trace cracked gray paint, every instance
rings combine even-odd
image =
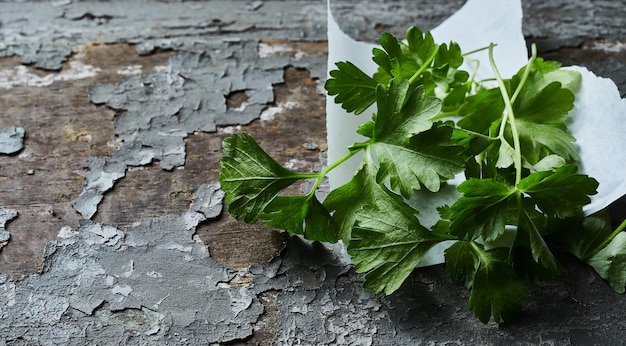
[[[89,219],[97,212],[97,206],[101,201],[105,192],[112,188],[115,181],[123,177],[125,174],[126,167],[107,163],[104,158],[92,157],[87,160],[86,164],[90,171],[86,176],[86,187],[77,199],[73,202],[73,206],[85,219]]]
[[[220,188],[219,183],[212,183],[210,184],[202,184],[195,190],[190,208],[193,211],[201,213],[208,219],[217,217],[221,214],[223,207],[222,201],[224,197],[224,193]]]
[[[265,309],[257,298],[265,292],[276,292],[279,315],[274,344],[340,344],[377,345],[546,343],[557,344],[612,342],[626,338],[622,302],[585,267],[574,267],[558,281],[536,286],[525,308],[526,318],[516,326],[481,325],[466,308],[467,293],[450,280],[441,266],[417,270],[396,294],[389,297],[376,296],[361,289],[362,277],[346,262],[340,250],[292,237],[285,253],[266,268],[250,268],[248,273],[235,273],[212,260],[205,246],[193,238],[197,225],[220,214],[223,195],[215,183],[198,186],[188,212],[142,220],[124,230],[90,221],[103,195],[123,176],[128,168],[158,161],[165,170],[185,165],[185,138],[197,131],[213,132],[220,126],[250,123],[273,101],[272,84],[281,82],[284,66],[304,67],[323,82],[325,75],[325,59],[318,57],[289,58],[282,56],[258,57],[256,51],[259,39],[326,40],[324,1],[215,1],[185,5],[154,1],[121,2],[77,2],[17,3],[0,1],[0,57],[18,55],[22,62],[42,69],[59,70],[79,45],[94,42],[134,44],[141,55],[161,50],[175,50],[166,69],[129,77],[117,85],[93,85],[89,92],[91,101],[119,111],[114,130],[119,147],[111,158],[89,158],[85,189],[74,205],[84,218],[75,237],[60,239],[47,245],[42,272],[15,281],[0,275],[0,344],[204,344],[248,340]],[[536,37],[557,36],[555,48],[579,42],[577,37],[624,37],[623,8],[610,3],[528,1],[525,8],[530,14],[524,32]],[[341,22],[347,32],[362,40],[376,38],[381,27],[400,35],[406,26],[418,23],[431,28],[463,1],[430,2],[426,10],[416,14],[415,4],[372,0],[370,5],[356,8],[352,1],[335,1],[336,13],[347,14]],[[242,110],[227,109],[224,98],[232,91],[245,91],[249,104]],[[582,6],[590,11],[609,11],[615,15],[598,17],[615,19],[598,24],[592,15],[579,22],[576,9]],[[241,287],[230,283],[236,274],[252,275],[252,284]],[[550,8],[566,8],[567,24],[549,18],[563,14]]]
[[[198,224],[207,220],[205,214],[195,211],[198,206],[205,212],[221,203],[222,195],[216,192],[213,184],[197,191],[191,209],[185,213],[144,220],[128,229],[126,233],[112,226],[103,225],[89,220],[82,220],[78,236],[58,240],[46,246],[43,271],[14,282],[4,276],[0,277],[0,334],[7,340],[19,339],[54,344],[82,345],[88,343],[124,344],[130,340],[141,342],[195,343],[202,340],[206,343],[226,342],[249,337],[263,309],[255,294],[245,289],[223,285],[233,278],[234,273],[213,261],[203,243],[192,238]]]
[[[325,60],[319,57],[305,57],[293,60],[288,57],[261,58],[257,52],[258,40],[238,40],[228,41],[196,41],[195,51],[178,51],[172,56],[168,65],[164,70],[141,75],[132,75],[117,85],[94,84],[89,91],[90,100],[95,104],[103,104],[122,113],[115,118],[115,129],[116,141],[122,143],[112,159],[103,164],[93,164],[103,160],[92,158],[86,163],[91,171],[87,176],[86,186],[73,207],[85,218],[90,219],[95,213],[104,193],[113,187],[114,182],[124,176],[125,167],[143,165],[158,160],[162,168],[168,170],[185,165],[185,138],[197,131],[214,132],[220,127],[248,124],[261,116],[274,100],[273,85],[283,82],[283,70],[287,65],[311,67],[312,75],[320,78],[325,72]],[[227,109],[226,98],[232,91],[245,91],[247,98],[245,106],[240,109]],[[110,165],[119,169],[113,172],[105,170]],[[106,177],[107,185],[101,184]]]
[[[0,207],[0,250],[7,244],[10,239],[10,233],[6,229],[6,223],[18,216],[18,212],[16,210]]]
[[[96,41],[107,43],[119,43],[124,42],[135,45],[140,54],[149,54],[157,50],[192,50],[198,42],[202,43],[205,37],[217,36],[237,39],[276,38],[298,40],[326,40],[325,7],[315,1],[307,1],[295,6],[284,6],[283,1],[265,1],[262,6],[246,1],[212,1],[208,3],[196,3],[185,6],[172,5],[165,2],[145,0],[119,3],[83,2],[72,2],[56,6],[48,2],[44,3],[32,2],[21,3],[3,2],[0,17],[0,57],[16,55],[22,57],[22,62],[44,69],[57,70],[62,69],[62,63],[69,58],[75,45]]]
[[[0,128],[0,154],[13,154],[18,152],[23,149],[24,128],[19,127],[8,126],[10,127]]]

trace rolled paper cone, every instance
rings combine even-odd
[[[608,79],[599,77],[582,67],[567,67],[582,73],[581,87],[576,96],[575,107],[571,112],[570,133],[577,139],[581,160],[581,172],[597,179],[600,184],[597,195],[592,196],[592,202],[583,209],[587,215],[601,210],[626,194],[626,177],[623,173],[626,169],[626,129],[626,100],[622,99],[614,82]],[[522,31],[522,8],[520,0],[468,0],[461,9],[431,31],[436,42],[457,42],[465,53],[495,44],[494,59],[503,78],[509,78],[528,63],[527,47]],[[332,163],[347,153],[349,146],[365,138],[356,133],[358,126],[371,119],[375,106],[371,107],[360,115],[349,114],[329,96],[327,100],[327,126],[328,162]],[[343,32],[335,20],[328,0],[328,71],[336,69],[335,62],[350,61],[370,76],[377,68],[372,59],[372,50],[376,45],[354,40]],[[455,187],[465,179],[461,173],[438,193],[420,191],[408,202],[420,211],[419,217],[421,224],[430,228],[439,218],[436,207],[446,204],[451,205],[460,196]],[[357,155],[328,174],[331,189],[337,188],[349,181],[356,172],[362,156]],[[476,80],[493,78],[487,50],[470,55],[462,69],[473,71],[475,67],[469,60],[478,60],[482,61],[476,73]],[[453,243],[444,242],[432,248],[420,263],[420,267],[444,262],[443,251]]]
[[[362,141],[364,137],[357,134],[356,130],[359,125],[369,120],[375,108],[371,107],[360,115],[349,114],[338,104],[334,103],[334,97],[327,97],[326,107],[327,117],[327,159],[330,164],[348,153],[348,147],[356,142]],[[377,45],[356,41],[342,31],[334,19],[329,0],[327,4],[328,8],[327,14],[328,18],[328,73],[336,68],[335,63],[341,61],[349,61],[371,76],[376,70],[376,65],[371,58],[373,49]],[[328,173],[330,188],[334,189],[348,182],[356,172],[360,163],[361,156],[357,155],[342,165]]]
[[[469,0],[455,13],[431,32],[436,42],[457,42],[465,52],[487,47],[491,42],[498,45],[494,53],[500,72],[505,78],[511,76],[526,63],[528,58],[525,39],[522,33],[522,6],[519,0],[506,1],[496,0]],[[338,104],[334,103],[334,97],[327,97],[327,128],[328,162],[332,163],[347,153],[347,147],[365,138],[355,133],[359,125],[369,120],[376,107],[371,107],[360,115],[349,114]],[[369,75],[373,74],[377,67],[372,58],[372,49],[378,45],[356,41],[343,32],[337,23],[331,11],[331,1],[328,0],[328,72],[336,68],[335,63],[341,61],[349,61]],[[350,161],[329,173],[330,188],[334,189],[349,181],[356,171],[360,162],[360,157],[353,157]],[[489,64],[482,63],[477,72],[477,80],[494,77]],[[488,60],[487,51],[472,54],[471,59],[478,59],[484,62]],[[473,71],[472,63],[461,68]]]

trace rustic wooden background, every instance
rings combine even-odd
[[[135,3],[116,1],[100,3],[96,1],[0,2],[0,128],[17,125],[26,131],[22,150],[12,155],[0,155],[0,207],[16,210],[20,215],[6,224],[11,239],[0,251],[0,274],[19,287],[21,279],[44,270],[44,247],[58,238],[61,228],[78,231],[84,218],[71,206],[85,188],[86,160],[91,157],[111,158],[119,147],[114,120],[125,111],[89,101],[89,90],[94,84],[117,85],[130,76],[124,70],[144,74],[167,67],[173,56],[188,49],[188,39],[211,40],[271,49],[266,60],[243,61],[244,57],[235,57],[235,63],[250,63],[249,76],[255,67],[273,62],[278,70],[282,71],[282,80],[268,85],[274,97],[250,115],[258,118],[264,110],[276,110],[272,120],[254,120],[250,124],[218,126],[217,132],[195,131],[184,139],[186,158],[183,166],[166,171],[158,162],[128,168],[125,175],[104,196],[92,221],[125,231],[142,220],[187,212],[197,186],[218,180],[221,141],[231,131],[248,131],[280,162],[294,161],[300,170],[311,170],[320,164],[325,150],[325,97],[320,92],[325,76],[325,1],[301,0],[297,1],[232,1],[178,2],[143,1]],[[518,337],[520,343],[571,344],[621,344],[626,336],[623,318],[626,298],[612,293],[586,268],[568,259],[569,271],[554,284],[532,289],[540,298],[529,301],[530,311],[541,311],[540,304],[552,304],[545,310],[555,318],[530,314],[530,318],[544,322],[542,339],[524,338],[525,329],[537,325],[529,322],[519,329],[491,332],[472,331],[475,325],[460,327],[458,333],[447,331],[447,342],[507,344]],[[523,1],[525,16],[523,29],[529,43],[537,43],[542,56],[572,64],[583,64],[598,74],[613,79],[624,97],[626,90],[626,1]],[[400,35],[411,23],[430,29],[462,5],[463,1],[371,1],[335,1],[334,9],[345,31],[359,39],[373,41],[384,29]],[[219,219],[201,223],[195,232],[208,249],[212,259],[229,269],[245,271],[252,267],[267,268],[272,259],[282,254],[289,240],[286,235],[263,226],[242,224],[223,213]],[[284,326],[280,316],[280,290],[274,289],[257,296],[265,308],[265,316],[250,337],[209,341],[249,344],[270,344],[284,339],[276,338]],[[31,80],[53,78],[74,69],[70,63],[88,65],[99,71],[92,76],[55,81],[42,87],[18,78],[16,70],[30,74]],[[221,98],[226,110],[244,108],[251,97],[235,86]],[[454,329],[459,321],[435,325],[419,324],[422,331],[415,340],[445,342],[435,336],[443,329]],[[426,269],[414,280],[445,287],[445,273],[440,267]],[[22,337],[4,335],[6,344],[50,344],[26,332]],[[455,302],[465,314],[464,297],[442,297]],[[2,87],[2,75],[9,75],[10,87]],[[568,329],[568,324],[579,314],[580,324]],[[386,341],[372,337],[367,342],[384,345]],[[197,341],[192,333],[187,335],[190,345]],[[341,339],[327,339],[324,343],[342,343]],[[57,65],[54,61],[57,55],[65,56]],[[555,317],[561,314],[568,316],[564,321]],[[52,57],[43,55],[48,48]],[[253,280],[242,275],[239,280]],[[298,326],[306,330],[313,326]]]

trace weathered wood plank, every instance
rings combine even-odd
[[[248,131],[281,163],[290,162],[305,172],[317,166],[325,149],[324,97],[318,92],[325,73],[325,1],[314,0],[293,1],[109,2],[94,1],[41,3],[0,2],[0,73],[26,71],[43,83],[47,77],[60,79],[42,87],[15,82],[11,89],[0,89],[0,126],[22,126],[25,130],[24,150],[14,155],[0,155],[0,207],[19,210],[20,216],[6,224],[12,238],[0,252],[0,286],[16,296],[21,316],[7,316],[0,327],[0,335],[36,343],[54,338],[78,345],[88,341],[116,342],[144,336],[145,340],[176,343],[183,339],[253,345],[302,340],[312,344],[418,342],[481,344],[545,341],[555,343],[619,342],[626,336],[623,319],[624,297],[616,295],[588,268],[564,257],[568,270],[556,281],[534,286],[522,323],[512,326],[482,325],[464,308],[468,293],[453,283],[441,265],[416,272],[398,294],[386,298],[376,297],[360,290],[360,276],[334,262],[330,253],[260,225],[245,225],[227,216],[183,227],[195,189],[218,178],[222,139],[231,131]],[[117,122],[127,111],[117,102],[90,102],[89,91],[94,84],[117,87],[133,73],[149,74],[156,68],[174,81],[163,89],[145,82],[146,90],[163,90],[173,103],[196,96],[208,102],[207,118],[221,111],[216,131],[189,131],[184,139],[185,164],[166,171],[158,159],[147,165],[125,165],[125,173],[104,196],[91,220],[97,225],[114,226],[127,233],[112,248],[96,243],[119,237],[58,240],[60,230],[93,232],[72,205],[85,188],[86,160],[91,156],[111,160],[131,135]],[[572,64],[584,64],[600,75],[612,78],[626,94],[626,7],[623,1],[531,1],[524,1],[524,32],[530,43],[537,42],[543,56]],[[397,1],[371,0],[366,3],[343,0],[333,3],[343,29],[361,40],[374,41],[384,29],[401,36],[409,24],[432,29],[465,1]],[[86,65],[99,70],[89,77],[60,80],[64,73],[92,71]],[[239,127],[236,122],[256,118],[263,113],[273,119],[257,120]],[[142,321],[139,331],[128,329],[128,318]],[[160,126],[173,119],[163,115],[148,126]],[[269,101],[254,100],[266,88],[272,96]],[[24,326],[23,310],[37,326]],[[197,244],[206,245],[211,259],[199,252]],[[153,326],[151,311],[162,315]],[[195,241],[182,239],[192,229]],[[13,280],[43,270],[42,275]],[[212,324],[217,317],[233,319]],[[205,83],[191,87],[194,78]],[[149,228],[154,219],[162,226]],[[215,79],[202,79],[215,71]],[[158,114],[150,103],[142,105]],[[164,239],[150,238],[151,231]],[[45,244],[53,244],[44,255]],[[35,297],[26,305],[24,297]]]

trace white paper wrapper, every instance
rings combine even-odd
[[[582,164],[582,172],[599,180],[598,194],[592,197],[592,203],[584,207],[585,213],[590,214],[605,208],[618,199],[626,194],[626,99],[622,99],[615,83],[610,79],[599,77],[583,67],[573,66],[567,68],[580,72],[582,76],[581,88],[576,95],[575,107],[570,114],[572,122],[569,126],[569,130],[577,140]]]
[[[623,175],[626,170],[626,137],[623,133],[626,129],[626,101],[620,97],[617,87],[611,80],[599,77],[583,67],[569,67],[582,74],[582,85],[576,97],[575,109],[571,112],[572,122],[568,129],[577,139],[583,164],[582,172],[596,178],[600,184],[597,195],[593,196],[591,204],[585,207],[585,212],[589,214],[601,210],[622,196],[626,194],[626,180]],[[465,52],[485,47],[495,42],[494,57],[502,76],[507,79],[526,64],[528,59],[526,44],[522,31],[522,8],[520,0],[468,0],[463,7],[431,32],[436,42],[456,41]],[[370,119],[374,106],[359,116],[347,113],[329,96],[327,103],[328,161],[333,162],[345,154],[348,146],[364,139],[355,133],[357,126]],[[371,60],[373,44],[353,40],[340,29],[332,13],[328,0],[328,43],[329,47],[328,64],[329,71],[336,69],[335,63],[339,61],[350,61],[369,75],[376,70],[376,64]],[[419,204],[420,220],[426,227],[434,224],[438,218],[435,208],[440,205],[453,203],[459,196],[453,187],[444,192],[438,193],[437,200],[427,199],[414,199],[415,204]],[[355,156],[345,164],[329,173],[331,189],[337,188],[350,180],[358,168],[361,157]],[[443,252],[452,242],[445,242],[428,251],[420,266],[443,263]],[[489,65],[487,52],[483,51],[471,57],[483,61],[477,74],[477,80],[493,77],[493,73]],[[462,177],[457,177],[456,182],[462,181]]]

